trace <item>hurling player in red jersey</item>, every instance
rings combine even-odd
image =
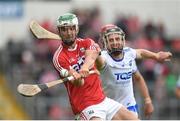
[[[78,29],[78,20],[75,14],[67,13],[58,18],[57,24],[59,35],[62,39],[62,43],[56,51],[53,58],[53,62],[56,69],[60,72],[63,67],[69,71],[69,75],[74,76],[75,80],[64,83],[67,90],[71,106],[73,111],[75,115],[79,115],[79,120],[125,120],[123,119],[132,120],[136,120],[138,119],[136,115],[129,111],[121,104],[105,96],[101,86],[101,82],[99,74],[89,74],[89,70],[95,70],[96,68],[94,65],[95,61],[98,57],[99,53],[97,45],[93,40],[89,38],[85,39],[77,38]]]

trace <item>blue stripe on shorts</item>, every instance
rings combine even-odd
[[[128,110],[138,113],[138,105],[136,104],[137,105],[127,107]]]

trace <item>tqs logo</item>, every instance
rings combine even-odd
[[[125,72],[123,73],[114,73],[114,74],[116,78],[116,80],[126,80],[131,78],[132,76],[132,72]]]

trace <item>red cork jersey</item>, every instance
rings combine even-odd
[[[101,85],[101,81],[99,75],[97,74],[90,74],[88,77],[84,78],[84,82],[85,82],[83,86],[75,86],[70,82],[66,82],[64,83],[66,87],[69,97],[73,112],[76,114],[80,113],[81,111],[87,107],[92,105],[97,104],[104,100],[105,96],[102,89]],[[94,49],[95,49],[94,42],[94,41],[88,38],[89,39],[82,39],[78,38],[77,40],[76,38],[76,44],[74,49],[69,49],[60,45],[60,46],[56,51],[53,58],[53,62],[56,69],[59,71],[62,69],[60,68],[64,68],[69,70],[71,68],[76,69],[74,70],[79,71],[84,62],[85,58],[85,50]],[[92,68],[95,69],[95,67]]]

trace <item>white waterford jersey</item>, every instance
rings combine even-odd
[[[121,103],[125,106],[127,107],[132,106],[136,104],[134,96],[133,89],[132,74],[137,71],[137,68],[135,60],[136,56],[136,52],[134,49],[127,47],[126,47],[123,49],[124,55],[123,59],[119,60],[115,60],[106,52],[108,51],[102,51],[102,57],[104,57],[106,61],[106,65],[102,71],[101,72],[101,79],[104,81],[102,82],[104,90],[107,96]]]

